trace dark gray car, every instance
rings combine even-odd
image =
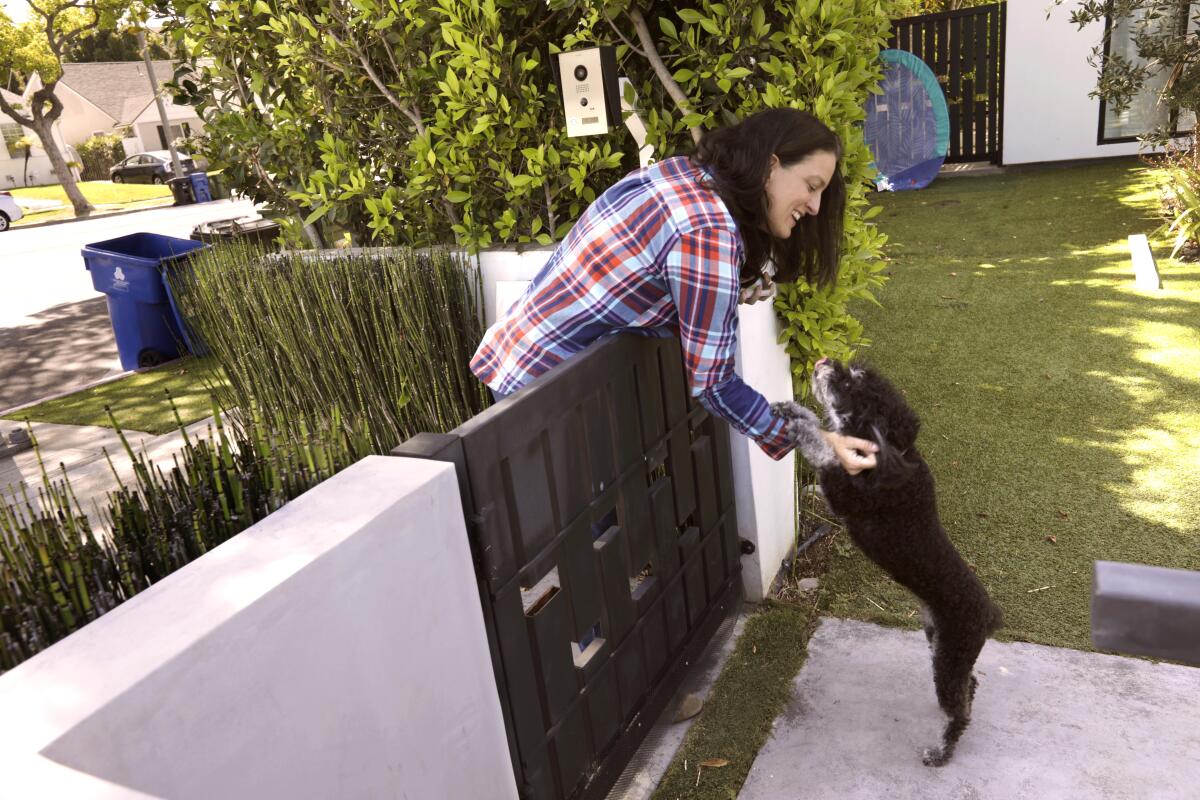
[[[164,184],[172,175],[172,165],[169,151],[152,151],[128,157],[118,164],[110,168],[110,179],[115,183],[143,183]],[[196,171],[193,158],[180,152],[180,161],[185,175]]]

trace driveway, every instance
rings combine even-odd
[[[138,232],[149,232],[184,238],[201,222],[256,214],[251,201],[225,201],[148,210],[130,214],[24,229],[18,227],[0,235],[0,276],[5,290],[0,293],[0,411],[88,383],[120,370],[104,296],[93,289],[89,273],[84,269],[80,251],[84,245]]]

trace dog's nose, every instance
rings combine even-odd
[[[829,362],[829,359],[827,357],[823,357],[815,361],[814,368],[819,367],[824,364]]]

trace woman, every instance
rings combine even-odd
[[[603,336],[624,331],[656,336],[679,334],[691,391],[704,407],[753,440],[776,460],[793,448],[781,418],[773,415],[766,400],[737,376],[735,369],[738,295],[757,297],[776,280],[791,282],[802,276],[813,284],[827,284],[836,279],[846,191],[837,166],[841,151],[838,136],[812,115],[793,109],[770,109],[705,135],[694,158],[675,157],[633,172],[604,192],[585,212],[518,301],[488,331],[473,358],[471,370],[499,396],[509,394]],[[842,465],[853,474],[875,466],[874,443],[825,432]]]

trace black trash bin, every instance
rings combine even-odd
[[[174,205],[178,206],[196,203],[196,198],[194,192],[194,185],[189,175],[182,177],[176,177],[168,179],[167,184],[170,188],[174,197]]]
[[[244,240],[269,250],[279,250],[276,242],[280,229],[280,224],[276,221],[264,218],[243,218],[219,220],[202,223],[194,228],[190,236],[192,240],[213,244],[238,240]]]

